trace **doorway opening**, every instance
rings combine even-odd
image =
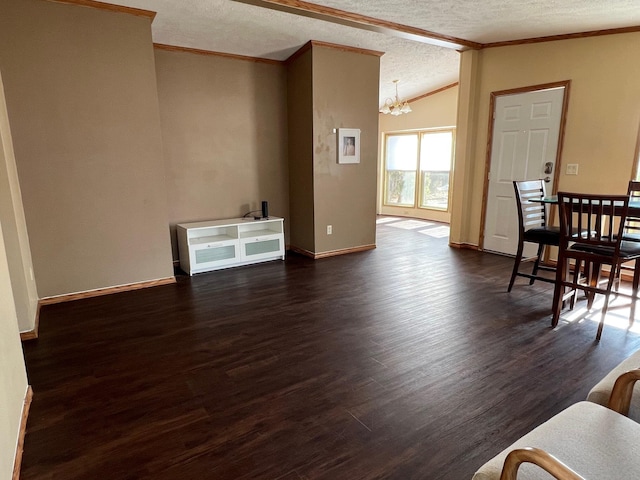
[[[382,186],[382,214],[426,219],[448,223],[450,219],[450,189],[452,177],[455,137],[455,127],[385,133],[383,139]]]

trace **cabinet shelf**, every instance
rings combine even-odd
[[[248,238],[265,236],[274,235],[281,235],[281,232],[278,232],[273,230],[265,229],[261,229],[263,230],[258,230],[244,231],[240,232],[240,238],[243,239]]]
[[[283,218],[271,217],[267,219],[256,220],[244,218],[177,224],[177,234],[181,269],[190,275],[198,273],[267,261],[285,258]]]
[[[210,243],[221,242],[230,240],[234,240],[238,237],[234,237],[227,235],[213,235],[209,236],[189,238],[189,245],[198,245]]]

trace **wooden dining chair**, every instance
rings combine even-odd
[[[588,299],[587,307],[591,308],[595,294],[602,294],[606,296],[595,340],[600,339],[612,289],[620,264],[640,258],[640,243],[622,240],[628,211],[629,196],[625,195],[596,195],[558,192],[558,198],[560,225],[560,240],[553,305],[552,327],[557,325],[564,302],[578,291],[584,291]],[[632,308],[638,293],[639,275],[635,274],[633,283]],[[607,282],[601,282],[602,267],[606,265],[610,267]],[[574,262],[574,275],[569,272],[571,260]],[[581,235],[575,236],[574,231],[581,231]]]
[[[517,252],[515,258],[513,269],[507,292],[511,291],[517,276],[528,278],[530,286],[537,280],[553,283],[553,279],[537,275],[540,270],[555,271],[554,267],[541,264],[545,246],[558,246],[560,240],[559,227],[549,226],[547,222],[547,205],[537,200],[541,199],[546,196],[544,180],[532,180],[530,181],[513,181],[518,214],[519,230]],[[538,244],[537,255],[528,260],[534,259],[533,267],[531,273],[520,272],[525,242]]]
[[[630,209],[627,216],[623,239],[626,240],[640,242],[640,213],[637,213],[636,209]],[[628,185],[627,193],[630,202],[640,203],[640,181],[630,181]]]
[[[623,241],[640,242],[640,214],[636,208],[629,209],[625,223],[625,227],[623,235]],[[620,288],[620,284],[623,279],[624,272],[627,272],[627,277],[634,276],[635,272],[640,266],[640,262],[637,260],[633,262],[621,263],[618,268],[616,280],[616,292],[619,293]],[[635,181],[631,180],[628,185],[627,193],[629,196],[630,205],[633,201],[636,204],[640,203],[640,181]],[[635,319],[635,303],[632,303],[629,318],[629,326],[631,327]]]

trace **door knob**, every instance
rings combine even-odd
[[[551,162],[546,162],[545,164],[544,173],[547,174],[551,174],[553,171],[553,163]]]

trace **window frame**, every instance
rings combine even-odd
[[[382,206],[390,208],[408,208],[425,211],[430,211],[450,213],[451,203],[451,191],[453,176],[455,152],[456,132],[456,127],[439,127],[437,128],[432,128],[412,130],[396,131],[384,133],[382,168],[383,179]],[[422,139],[423,135],[434,134],[444,132],[451,132],[451,154],[449,162],[449,177],[448,200],[446,208],[440,208],[433,206],[422,206],[423,200],[423,175],[420,163],[421,159]],[[388,180],[387,158],[388,144],[389,137],[400,136],[405,135],[417,135],[417,140],[415,181],[414,196],[414,201],[412,205],[402,204],[387,203],[389,178]]]

